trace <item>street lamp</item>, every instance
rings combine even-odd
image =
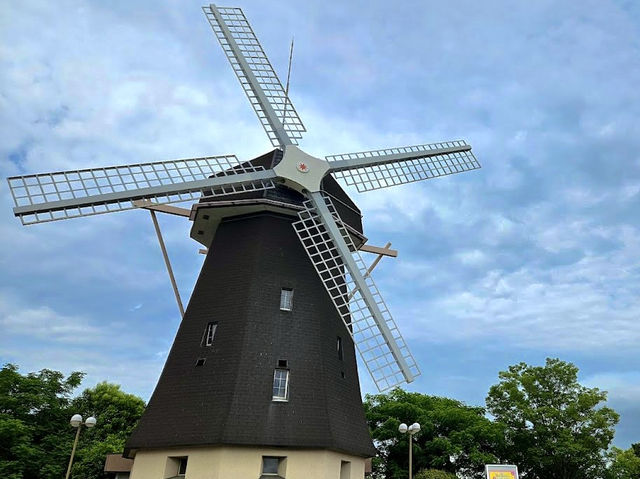
[[[408,426],[404,423],[400,424],[398,429],[400,433],[404,434],[405,433],[409,433],[409,479],[412,479],[412,446],[413,436],[420,431],[420,424],[416,422]]]
[[[83,417],[79,414],[75,414],[71,417],[70,422],[71,426],[77,428],[69,463],[65,478],[68,479],[70,474],[75,452],[79,437],[82,423],[88,428],[93,428],[96,424],[96,418],[92,416],[88,418],[83,422]]]

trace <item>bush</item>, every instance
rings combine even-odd
[[[456,479],[456,475],[445,471],[433,469],[424,469],[415,474],[413,479]]]

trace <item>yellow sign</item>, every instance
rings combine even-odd
[[[494,471],[489,473],[489,479],[516,479],[516,476],[514,472],[508,471]]]
[[[486,479],[519,479],[518,474],[517,467],[513,465],[485,465]]]

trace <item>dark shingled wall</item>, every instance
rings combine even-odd
[[[375,456],[362,405],[353,343],[291,225],[295,218],[268,213],[225,219],[218,228],[161,376],[147,408],[126,446],[127,451],[157,447],[223,444],[315,448],[325,448],[366,457]],[[280,359],[287,360],[290,371],[289,402],[272,402],[273,373]],[[280,292],[283,287],[294,288],[294,307],[292,312],[279,311]],[[201,346],[206,324],[211,321],[218,321],[213,347]],[[336,344],[338,335],[343,339],[344,360],[338,358]],[[195,367],[199,358],[207,359],[203,366]]]

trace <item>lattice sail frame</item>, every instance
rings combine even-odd
[[[235,183],[223,186],[188,189],[180,189],[185,183],[206,179],[212,176],[229,176],[245,173],[263,171],[263,167],[245,163],[240,163],[235,155],[220,156],[186,159],[76,170],[12,177],[7,179],[16,207],[40,205],[51,202],[96,197],[95,203],[86,206],[49,209],[35,213],[20,215],[22,223],[26,225],[83,216],[87,216],[136,208],[131,201],[141,199],[153,199],[155,202],[165,204],[199,199],[203,197],[212,197],[275,188],[272,180],[262,180],[249,183]],[[114,193],[141,190],[165,185],[176,185],[176,192],[153,194],[134,195],[121,200],[101,201],[100,196]]]
[[[378,389],[384,391],[406,382],[405,378],[382,333],[364,300],[361,293],[345,267],[338,250],[330,237],[318,212],[310,200],[304,203],[305,210],[298,212],[299,220],[293,226],[303,246],[322,281],[347,329],[353,338],[355,345]],[[324,195],[325,201],[345,240],[361,274],[365,277],[366,283],[392,335],[389,339],[395,342],[414,377],[420,375],[420,371],[372,278],[368,273],[364,261],[355,247],[330,198]]]
[[[444,176],[480,168],[480,164],[472,153],[468,144],[462,140],[455,141],[377,150],[327,156],[329,163],[344,160],[361,160],[372,159],[371,163],[336,171],[330,170],[333,175],[349,186],[354,185],[358,191],[362,192]],[[451,148],[468,146],[468,150],[442,154],[433,156],[434,150]],[[410,159],[393,160],[393,156],[403,156],[409,154],[416,154]],[[425,156],[419,156],[423,151]]]
[[[243,69],[230,40],[235,43],[258,83],[257,87],[261,89],[279,121],[281,122],[292,143],[298,145],[297,141],[306,130],[292,103],[287,97],[284,88],[262,48],[260,43],[241,9],[234,7],[215,7],[219,13],[232,38],[228,39],[210,5],[202,8],[221,46],[240,82],[242,87],[265,130],[273,146],[279,147],[281,143],[268,117],[269,113],[254,90],[255,86]]]

